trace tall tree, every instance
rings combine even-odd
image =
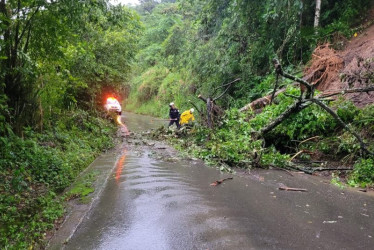
[[[316,0],[315,18],[314,21],[314,28],[318,28],[319,26],[320,19],[321,5],[321,0]]]
[[[1,62],[0,82],[4,83],[4,92],[7,96],[9,106],[12,110],[12,115],[15,119],[15,127],[19,130],[31,120],[33,112],[37,109],[36,97],[37,93],[35,85],[37,72],[37,66],[34,56],[56,56],[66,31],[82,5],[80,2],[64,0],[58,1],[36,0],[0,0],[0,18],[2,22],[0,29],[0,35],[3,39],[0,54]]]

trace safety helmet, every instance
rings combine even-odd
[[[174,104],[174,102],[172,102],[168,105],[171,106],[175,105]]]
[[[191,107],[190,112],[193,113],[194,111],[193,107],[192,109]]]

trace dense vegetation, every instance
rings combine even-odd
[[[11,249],[24,249],[37,245],[42,246],[45,233],[64,212],[62,191],[69,186],[78,174],[89,165],[99,153],[113,146],[116,129],[104,116],[102,109],[103,100],[109,95],[125,93],[126,87],[125,83],[129,76],[132,61],[136,53],[138,39],[142,31],[142,25],[136,12],[125,7],[109,5],[106,0],[88,0],[80,1],[0,0],[0,176],[0,248]]]
[[[175,140],[195,154],[207,160],[221,163],[223,167],[230,166],[250,167],[255,166],[287,166],[292,154],[301,150],[318,152],[333,161],[354,164],[355,169],[350,176],[350,185],[372,185],[374,180],[373,157],[359,157],[359,146],[355,139],[318,107],[312,106],[293,116],[263,138],[254,139],[253,134],[287,108],[292,101],[291,97],[284,95],[277,96],[277,104],[266,107],[260,115],[239,112],[238,108],[271,91],[276,80],[271,64],[272,57],[280,59],[286,70],[299,76],[317,44],[329,41],[336,48],[340,48],[342,39],[350,38],[359,28],[353,28],[360,24],[371,4],[372,0],[323,0],[319,22],[315,25],[316,0],[259,1],[229,0],[140,0],[141,4],[133,9],[110,5],[107,0],[56,1],[38,0],[0,0],[0,244],[0,248],[21,249],[43,245],[46,232],[63,213],[63,191],[98,154],[113,145],[114,126],[105,120],[101,108],[106,97],[112,94],[125,101],[128,110],[166,117],[168,112],[168,103],[174,101],[181,110],[190,108],[189,99],[204,113],[205,107],[196,94],[213,95],[222,84],[240,78],[216,104],[227,111],[216,124],[214,131],[206,128],[202,121],[181,140]],[[372,106],[361,110],[343,100],[331,104],[343,120],[356,128],[367,142],[373,141],[374,111]],[[299,90],[289,86],[288,94],[299,95]],[[304,140],[319,135],[318,142]],[[308,160],[311,156],[302,153],[299,158]],[[290,83],[282,80],[281,85]]]
[[[137,55],[137,60],[132,81],[132,95],[128,102],[128,109],[162,115],[167,114],[167,103],[173,100],[180,107],[189,106],[187,100],[198,94],[208,95],[217,87],[239,77],[242,81],[235,85],[220,103],[224,108],[240,107],[252,100],[261,96],[273,87],[274,77],[268,75],[272,72],[271,59],[277,56],[290,70],[299,71],[299,66],[306,63],[310,58],[312,51],[318,42],[329,41],[338,43],[341,36],[351,37],[356,31],[350,27],[360,22],[360,18],[372,1],[368,0],[358,0],[322,1],[322,11],[320,25],[316,31],[314,27],[315,0],[300,0],[278,1],[273,0],[259,1],[224,0],[214,1],[182,0],[175,3],[159,3],[149,0],[137,7],[145,26],[145,33],[140,42],[140,51]]]
[[[369,0],[342,0],[336,1],[328,0],[322,1],[320,17],[316,26],[315,13],[317,0],[263,1],[218,0],[213,1],[185,0],[159,3],[155,1],[149,0],[136,7],[145,25],[145,32],[140,41],[140,51],[136,56],[130,96],[127,102],[127,110],[167,117],[168,103],[172,101],[183,111],[191,107],[190,99],[202,113],[206,112],[206,104],[197,98],[198,94],[214,97],[223,90],[220,86],[240,77],[240,82],[235,83],[217,104],[226,110],[226,115],[218,121],[214,130],[206,129],[204,121],[200,120],[201,127],[196,127],[182,140],[174,140],[186,150],[207,160],[220,163],[224,166],[250,167],[255,166],[287,166],[293,154],[304,152],[297,155],[299,160],[329,161],[339,165],[355,165],[355,170],[350,176],[350,185],[371,185],[374,181],[373,175],[374,171],[373,159],[360,158],[360,146],[353,136],[347,132],[328,114],[317,106],[312,106],[293,116],[261,139],[253,140],[253,135],[285,110],[294,100],[282,94],[276,98],[277,104],[266,107],[260,115],[238,112],[238,109],[258,98],[271,93],[276,79],[271,62],[272,58],[279,58],[286,71],[300,76],[304,66],[311,58],[311,54],[318,44],[328,42],[336,49],[341,49],[344,42],[361,30],[360,26],[373,2]],[[369,118],[373,113],[373,107],[358,109],[351,103],[339,100],[329,104],[344,121],[354,127],[361,135],[373,152],[373,119]],[[287,94],[300,95],[299,91],[290,86]],[[285,86],[291,82],[281,80],[280,85]],[[302,141],[318,136],[318,140]],[[368,79],[373,82],[373,71]]]

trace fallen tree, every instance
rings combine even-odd
[[[216,118],[221,116],[224,114],[224,110],[222,108],[215,104],[215,102],[224,96],[228,91],[232,85],[232,84],[241,80],[242,79],[238,78],[228,83],[218,87],[213,90],[213,94],[211,95],[215,95],[216,91],[221,88],[226,88],[221,94],[216,97],[210,97],[212,96],[205,97],[201,95],[198,95],[198,98],[206,103],[206,121],[208,128],[212,129],[214,126],[214,122]]]
[[[316,97],[314,96],[315,92],[316,86],[315,84],[311,84],[303,79],[298,78],[283,71],[282,67],[277,59],[273,59],[273,62],[277,76],[278,78],[279,75],[292,80],[299,83],[300,87],[303,86],[300,96],[292,96],[296,101],[291,105],[280,115],[266,126],[259,131],[259,136],[263,136],[272,130],[293,114],[295,114],[313,104],[315,104],[319,106],[332,116],[342,127],[350,133],[357,139],[360,144],[361,149],[363,154],[374,154],[368,150],[366,145],[358,133],[356,132],[348,125],[330,108],[324,103],[326,97],[330,97],[334,95],[349,93],[362,92],[367,92],[374,91],[374,87],[370,86],[366,88],[353,89],[349,89],[329,94],[323,95]]]
[[[253,112],[257,112],[257,110],[260,110],[266,106],[270,104],[271,104],[275,97],[284,92],[285,92],[286,88],[284,88],[275,92],[271,95],[268,95],[264,97],[260,98],[257,99],[246,105],[240,109],[239,110],[240,112],[244,112],[250,110]]]

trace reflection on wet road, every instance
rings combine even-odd
[[[292,177],[281,171],[259,171],[256,178],[243,178],[237,176],[216,187],[209,186],[214,181],[229,176],[204,166],[196,161],[183,161],[171,162],[154,159],[151,148],[144,147],[139,150],[127,150],[124,144],[111,177],[99,201],[82,223],[67,245],[65,249],[370,249],[374,246],[373,197],[338,189],[314,177]],[[134,127],[141,129],[146,122],[144,117],[135,117],[136,123],[131,125],[131,117],[125,117],[125,121],[131,131]],[[293,187],[302,187],[308,189],[307,193],[281,191],[277,189],[280,183]]]
[[[127,151],[126,147],[123,147],[122,153],[116,164],[116,174],[115,178],[118,183],[122,174],[123,169],[125,165],[126,155],[127,157]]]

